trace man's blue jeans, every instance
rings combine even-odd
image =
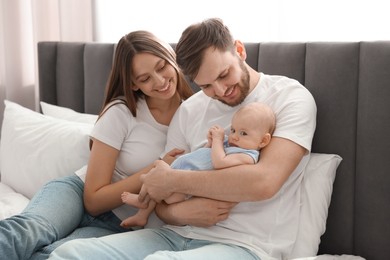
[[[238,246],[212,242],[203,240],[191,239],[185,238],[166,228],[158,229],[145,229],[102,237],[98,238],[74,240],[64,244],[58,248],[50,255],[49,259],[62,259],[73,260],[88,259],[99,260],[112,259],[119,260],[123,259],[130,260],[167,260],[165,259],[205,260],[209,259],[216,260],[220,259],[223,260],[260,260],[255,254],[244,248]]]
[[[96,218],[91,216],[85,211],[83,203],[83,195],[84,183],[78,176],[73,175],[54,180],[49,182],[36,194],[23,212],[19,215],[0,221],[0,256],[7,260],[20,259],[46,259],[55,248],[67,241],[77,238],[83,238],[98,237],[125,231],[120,225],[120,221],[111,211]]]

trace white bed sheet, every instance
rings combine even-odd
[[[320,255],[312,257],[296,258],[292,260],[364,260],[366,259],[359,256],[349,255],[333,255],[323,254],[325,255]]]

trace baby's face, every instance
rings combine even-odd
[[[250,117],[244,116],[237,116],[239,117],[234,117],[232,121],[231,130],[228,136],[228,141],[230,146],[234,146],[243,148],[248,149],[259,150],[264,134],[266,134],[263,129],[266,129],[263,127],[261,127],[252,120],[250,120]]]

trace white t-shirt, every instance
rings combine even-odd
[[[232,115],[240,107],[251,102],[262,102],[268,104],[273,110],[276,116],[276,128],[273,135],[291,140],[308,150],[307,154],[277,194],[269,200],[254,202],[242,202],[233,208],[228,219],[208,228],[189,226],[180,227],[168,225],[166,226],[185,237],[209,240],[218,242],[235,244],[249,249],[256,253],[261,259],[284,259],[291,253],[297,235],[300,206],[300,187],[302,179],[302,172],[309,159],[309,154],[316,124],[316,105],[314,99],[309,91],[297,81],[283,76],[271,76],[260,73],[260,80],[258,84],[241,105],[235,107],[231,107],[208,97],[201,90],[190,98],[183,102],[173,119],[169,128],[167,144],[165,152],[170,151],[173,147],[184,149],[188,152],[200,148],[207,142],[206,138],[208,129],[213,125],[218,124],[225,128],[225,132],[229,132]]]
[[[121,103],[114,105],[106,111],[96,123],[91,133],[92,137],[120,151],[118,159],[115,166],[115,170],[112,179],[113,183],[137,172],[157,160],[164,149],[166,142],[168,127],[157,122],[152,115],[144,99],[138,100],[137,117],[133,117],[130,111],[125,104]],[[113,210],[114,213],[122,220],[136,213],[139,209],[126,205],[124,205]],[[164,223],[153,213],[149,219],[147,227],[155,227],[160,226]],[[84,180],[87,166],[75,173]]]

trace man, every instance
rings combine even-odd
[[[169,205],[161,204],[157,210],[160,217],[169,224],[162,229],[136,231],[72,245],[59,252],[67,257],[66,250],[73,250],[77,256],[88,256],[88,250],[102,257],[119,257],[123,255],[136,259],[176,259],[213,259],[217,256],[221,259],[286,259],[291,252],[297,235],[300,210],[300,187],[302,179],[302,172],[308,160],[316,122],[316,105],[309,91],[298,82],[285,77],[265,75],[254,70],[245,62],[246,56],[245,47],[241,41],[234,41],[227,27],[218,19],[209,19],[200,23],[189,26],[183,33],[176,47],[177,61],[184,73],[203,90],[181,104],[170,125],[166,151],[176,148],[183,149],[187,152],[198,149],[206,143],[207,130],[213,125],[218,124],[229,130],[232,115],[240,107],[251,102],[262,102],[268,104],[276,114],[276,128],[270,143],[263,149],[259,162],[254,165],[244,165],[220,170],[206,171],[194,171],[174,170],[162,161],[158,161],[150,172],[142,177],[143,185],[140,195],[140,201],[151,199],[161,201],[176,192],[192,195],[194,202],[186,201],[185,208],[181,203]],[[191,205],[201,205],[201,210],[213,205],[213,226],[195,219],[200,215],[204,219],[198,208],[192,220],[190,214],[183,218],[183,209],[189,209]],[[226,201],[226,205],[215,207],[212,201]]]

